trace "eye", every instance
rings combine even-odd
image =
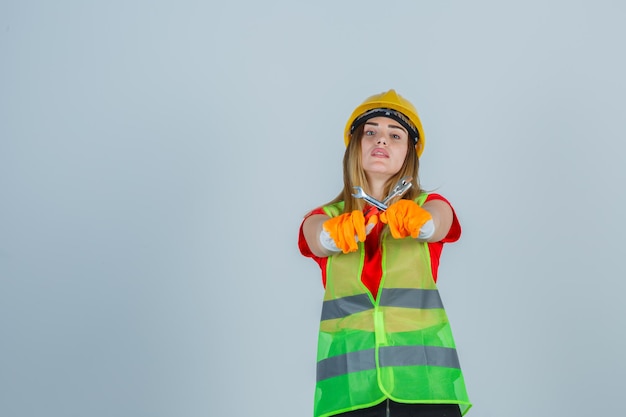
[[[375,135],[375,132],[372,130],[365,130],[364,132],[364,136],[371,136]]]
[[[392,134],[392,138],[396,140],[400,140],[401,138],[401,136],[396,134]]]

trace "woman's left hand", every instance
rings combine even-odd
[[[420,234],[420,229],[428,222],[433,220],[431,214],[416,203],[411,200],[402,199],[390,205],[385,212],[380,213],[379,217],[382,222],[388,225],[392,236],[397,239],[404,238],[410,236],[417,239]]]

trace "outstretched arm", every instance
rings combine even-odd
[[[445,238],[450,230],[453,220],[453,210],[447,202],[440,200],[432,200],[423,204],[422,208],[423,208],[431,214],[434,227],[434,233],[425,241],[432,242],[438,242]]]
[[[322,231],[322,226],[325,221],[329,219],[329,216],[322,214],[314,214],[305,219],[303,226],[303,234],[311,252],[318,257],[328,257],[333,253],[321,246],[320,235]]]

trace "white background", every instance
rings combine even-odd
[[[625,362],[624,180],[626,65],[624,50],[626,7],[619,1],[314,1],[68,1],[0,1],[0,416],[177,416],[312,416],[317,329],[322,293],[318,266],[297,252],[297,230],[305,212],[335,196],[340,189],[344,122],[357,104],[370,95],[394,88],[417,105],[427,140],[421,171],[422,185],[447,197],[456,209],[465,231],[461,241],[444,249],[439,286],[451,319],[475,417],[605,416],[622,414]]]

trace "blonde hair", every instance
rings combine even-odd
[[[367,178],[363,169],[362,162],[361,144],[364,128],[362,124],[356,128],[352,134],[344,155],[343,162],[343,170],[344,186],[342,191],[331,201],[327,205],[334,204],[341,201],[345,201],[344,213],[352,212],[354,210],[363,210],[365,204],[364,200],[356,198],[352,196],[354,186],[361,186],[366,194],[371,194],[371,190]],[[419,159],[415,150],[415,144],[410,139],[407,142],[408,151],[402,166],[398,173],[391,177],[385,185],[385,194],[387,195],[399,180],[404,177],[408,176],[412,177],[412,187],[401,198],[413,200],[418,197],[423,191],[420,186],[418,174],[419,168]]]

